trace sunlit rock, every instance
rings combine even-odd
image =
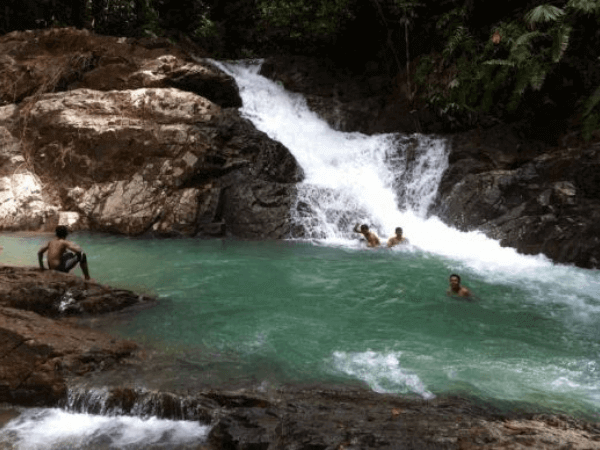
[[[76,228],[136,235],[150,233],[170,236],[223,235],[258,238],[280,238],[289,235],[289,213],[294,184],[302,178],[302,172],[294,158],[285,147],[267,137],[230,107],[241,106],[237,85],[232,78],[208,63],[201,63],[165,41],[150,42],[97,36],[84,31],[66,29],[13,34],[0,38],[0,53],[5,53],[4,68],[14,77],[23,79],[9,89],[9,79],[0,77],[2,101],[18,103],[0,108],[0,157],[11,164],[2,167],[3,182],[0,195],[5,213],[0,224],[0,229],[50,229],[63,219]],[[58,215],[58,211],[71,214],[71,219]],[[258,192],[262,194],[249,196],[240,192]],[[16,170],[20,179],[9,170]],[[254,224],[239,227],[238,223]]]

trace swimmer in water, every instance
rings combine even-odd
[[[456,274],[452,274],[449,278],[449,287],[446,293],[450,296],[453,295],[457,295],[455,296],[470,298],[472,295],[471,291],[465,286],[461,286],[461,280],[460,276]]]
[[[395,235],[390,237],[387,242],[387,248],[392,247],[401,243],[404,244],[408,244],[408,239],[404,237],[403,236],[403,231],[401,227],[397,227],[395,230]]]
[[[359,233],[363,235],[367,241],[367,247],[379,247],[380,243],[379,237],[373,232],[371,232],[366,224],[361,225],[359,230],[359,224],[357,223],[354,228],[354,232]]]

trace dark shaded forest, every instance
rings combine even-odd
[[[538,0],[493,2],[478,0],[135,0],[6,0],[0,10],[0,33],[30,29],[69,26],[88,29],[98,34],[134,37],[162,37],[174,42],[193,41],[204,55],[224,59],[250,58],[292,54],[325,58],[360,75],[373,60],[388,78],[390,93],[402,85],[402,92],[415,107],[428,107],[438,115],[449,131],[469,129],[494,123],[524,120],[543,124],[566,133],[575,133],[584,141],[600,139],[600,0],[542,1]]]

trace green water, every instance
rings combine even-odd
[[[426,398],[448,394],[470,395],[498,403],[522,404],[579,415],[600,417],[600,301],[598,293],[599,272],[546,264],[525,278],[469,267],[458,261],[412,249],[388,249],[368,250],[359,247],[323,245],[292,241],[256,242],[225,240],[141,240],[111,236],[76,233],[70,237],[87,251],[91,276],[104,284],[153,292],[160,299],[159,305],[105,325],[111,332],[143,342],[163,357],[162,364],[170,369],[169,377],[158,364],[155,377],[178,384],[185,379],[188,387],[212,385],[276,386],[288,383],[361,383],[379,392],[412,393]],[[37,265],[37,249],[51,236],[7,235],[0,236],[1,264]],[[465,284],[479,297],[473,303],[445,296],[448,275],[458,268]],[[136,382],[152,384],[151,377]]]

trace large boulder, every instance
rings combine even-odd
[[[27,97],[53,92],[84,88],[104,91],[134,89],[146,87],[174,87],[203,96],[223,107],[238,107],[242,105],[238,88],[233,78],[208,64],[198,64],[192,55],[164,39],[137,39],[95,35],[86,30],[64,28],[10,33],[0,38],[0,107],[4,104],[19,103]]]
[[[95,36],[84,31],[67,29],[28,33],[12,33],[0,39],[0,48],[5,50],[4,68],[16,78],[22,73],[33,73],[12,97],[7,94],[8,81],[0,79],[4,101],[23,99],[19,104],[0,107],[0,159],[8,162],[0,176],[0,206],[5,212],[0,229],[50,230],[59,223],[75,228],[137,235],[145,233],[178,236],[215,236],[230,235],[247,238],[281,238],[289,235],[291,202],[295,192],[295,184],[302,179],[302,171],[287,149],[257,130],[232,107],[242,105],[234,80],[208,63],[200,63],[169,44],[159,41],[152,45],[131,40]],[[76,55],[90,59],[75,76],[65,78]],[[55,65],[62,80],[51,85],[43,84],[44,68],[52,71]]]

